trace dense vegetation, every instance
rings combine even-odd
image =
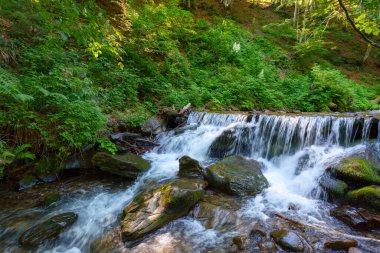
[[[281,19],[272,22],[256,16],[248,25],[240,22],[218,1],[209,1],[197,6],[195,1],[164,0],[160,1],[138,1],[64,0],[60,1],[42,0],[0,0],[0,161],[3,166],[17,158],[32,159],[37,155],[53,151],[62,157],[86,144],[98,143],[106,148],[113,148],[108,140],[101,137],[107,128],[107,122],[119,121],[129,126],[138,126],[150,115],[159,111],[161,107],[173,106],[179,108],[190,102],[197,108],[216,110],[226,109],[247,110],[257,109],[316,111],[355,111],[379,108],[378,97],[380,90],[379,76],[370,77],[360,83],[350,79],[335,66],[341,64],[328,49],[334,47],[327,38],[331,33],[344,43],[354,40],[359,44],[363,43],[348,26],[336,1],[319,1],[311,13],[311,1],[277,1],[270,9]],[[375,1],[362,1],[361,13],[352,12],[360,30],[372,39],[376,39],[379,8]],[[379,49],[372,49],[372,56],[379,63]],[[222,1],[227,8],[232,1]],[[196,13],[204,6],[202,15]],[[210,8],[216,4],[221,8]],[[252,8],[261,9],[253,4]],[[294,10],[294,16],[288,10]]]

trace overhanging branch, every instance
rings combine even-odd
[[[343,0],[338,0],[339,3],[341,7],[345,13],[347,19],[353,28],[364,40],[370,44],[375,47],[380,48],[380,44],[370,39],[356,27],[354,22],[349,15],[348,11],[344,4],[343,5]]]

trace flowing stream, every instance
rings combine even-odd
[[[265,191],[255,197],[242,198],[238,214],[241,219],[267,219],[271,212],[289,213],[289,206],[297,206],[290,214],[298,219],[328,227],[335,225],[328,214],[331,205],[324,201],[324,192],[319,188],[318,180],[328,167],[337,163],[343,158],[354,154],[365,153],[370,143],[379,142],[380,126],[377,120],[369,118],[326,116],[304,116],[224,114],[192,112],[185,127],[160,134],[157,138],[160,145],[152,151],[145,154],[143,157],[151,161],[152,167],[147,173],[141,176],[128,187],[109,184],[99,184],[84,190],[78,188],[78,194],[73,197],[64,199],[57,205],[50,208],[48,212],[39,208],[11,211],[0,214],[0,251],[14,252],[14,246],[20,233],[17,228],[30,226],[56,214],[68,211],[72,211],[79,214],[79,219],[73,226],[62,233],[58,239],[38,248],[37,252],[90,252],[90,243],[101,235],[109,228],[118,224],[122,210],[146,185],[159,183],[176,177],[178,170],[178,159],[185,154],[200,161],[204,167],[228,155],[239,154],[262,162],[266,168],[263,172],[270,185]],[[198,220],[189,216],[173,222],[161,229],[141,244],[136,252],[173,252],[187,251],[192,252],[205,252],[209,249],[222,247],[226,238],[233,236],[235,232],[207,228]],[[5,220],[23,220],[7,228]]]

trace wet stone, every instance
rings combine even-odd
[[[22,245],[35,247],[43,243],[47,240],[57,237],[64,229],[71,225],[77,220],[78,216],[77,214],[71,212],[65,213],[54,216],[43,222],[34,226],[23,233],[19,239],[19,241]]]
[[[179,171],[178,173],[179,177],[194,178],[199,178],[203,177],[202,174],[202,169],[198,161],[188,156],[184,156],[179,159]]]
[[[327,249],[338,250],[342,250],[346,251],[353,247],[357,246],[357,241],[353,240],[335,240],[333,241],[329,241],[324,243],[324,247]]]
[[[278,230],[272,231],[271,235],[273,239],[274,239],[276,243],[285,249],[297,252],[303,252],[304,250],[304,246],[302,240],[299,235],[294,232],[283,229],[282,230]]]

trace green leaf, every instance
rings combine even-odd
[[[366,14],[363,14],[361,15],[353,20],[355,20],[355,22],[359,22],[365,19],[366,18]]]

